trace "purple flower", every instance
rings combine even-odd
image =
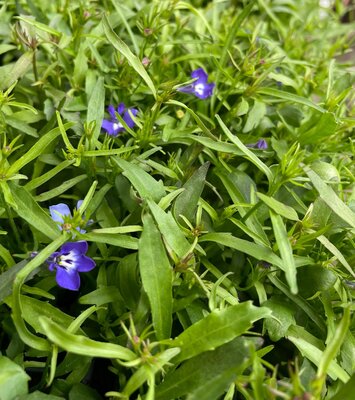
[[[193,94],[201,99],[205,99],[212,96],[213,90],[215,86],[215,83],[208,83],[208,76],[206,72],[201,68],[194,70],[191,74],[191,78],[197,78],[197,80],[191,84],[187,86],[176,89],[181,92]]]
[[[259,139],[256,143],[248,144],[245,146],[252,148],[257,148],[261,150],[266,150],[268,147],[268,145],[265,139]]]
[[[64,244],[58,252],[54,252],[47,260],[49,264],[49,270],[52,271],[56,269],[56,280],[58,285],[63,288],[71,290],[78,290],[80,286],[80,279],[79,272],[87,272],[92,270],[96,265],[93,259],[85,255],[88,249],[88,245],[86,241],[79,241],[77,242],[69,242]]]
[[[75,217],[73,218],[70,210],[68,206],[63,203],[59,203],[59,204],[48,207],[52,218],[55,222],[59,224],[59,230],[70,230],[72,227],[72,225],[82,225],[86,222],[82,218],[79,220]],[[87,230],[82,229],[78,226],[76,230],[81,233],[85,233]],[[82,199],[77,202],[77,209],[79,208],[83,201]]]
[[[111,117],[112,118],[108,120],[104,119],[102,123],[102,129],[104,129],[108,135],[113,136],[117,136],[119,132],[121,132],[125,130],[124,126],[117,120],[115,113],[115,109],[113,105],[109,105],[107,109]],[[129,128],[133,128],[135,124],[131,117],[130,112],[134,117],[138,114],[138,110],[134,108],[126,109],[124,103],[120,103],[117,108],[117,112],[123,119]]]
[[[261,150],[266,150],[268,147],[268,145],[266,141],[264,140],[266,139],[259,139],[256,144],[255,147]]]

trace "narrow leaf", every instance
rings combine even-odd
[[[133,54],[129,48],[116,34],[112,29],[110,25],[106,15],[105,14],[102,21],[105,34],[110,43],[124,56],[132,67],[141,77],[145,82],[150,89],[155,99],[157,96],[156,90],[152,80],[148,74],[139,58]]]
[[[101,129],[102,122],[104,117],[105,91],[104,82],[104,77],[100,76],[97,81],[91,94],[88,104],[87,119],[87,124],[95,120],[95,126],[92,139],[97,139],[100,133]],[[92,140],[91,143],[94,143],[94,140]]]
[[[296,95],[292,93],[271,88],[262,87],[257,90],[257,93],[262,94],[263,94],[278,98],[295,103],[301,104],[315,109],[321,112],[326,112],[326,110],[306,98]]]
[[[159,229],[169,247],[176,253],[179,258],[186,256],[190,248],[190,244],[187,240],[177,224],[171,213],[167,213],[162,210],[159,206],[152,201],[148,200],[148,204],[151,211],[157,223]]]
[[[76,335],[69,333],[59,325],[54,322],[49,318],[45,317],[39,317],[39,321],[42,327],[50,341],[67,351],[76,354],[92,357],[109,358],[129,361],[135,359],[136,355],[130,350],[122,346],[116,344],[96,341],[81,335]]]
[[[276,214],[270,209],[270,215],[274,232],[275,237],[284,266],[285,275],[288,283],[293,294],[297,294],[298,290],[297,286],[296,269],[295,261],[293,255],[292,247],[288,236],[286,228],[280,215]]]
[[[216,118],[220,125],[223,131],[230,140],[243,152],[245,157],[250,161],[267,176],[269,182],[273,182],[273,174],[269,168],[249,149],[243,144],[237,136],[233,135],[218,115],[216,115]]]
[[[60,235],[60,231],[57,225],[50,217],[38,204],[29,192],[23,187],[19,186],[12,182],[9,182],[9,186],[14,200],[17,206],[16,211],[19,216],[25,220],[36,229],[42,232],[46,236],[51,239],[55,239]]]
[[[172,270],[164,246],[162,242],[161,235],[155,225],[151,214],[146,214],[143,218],[143,232],[139,241],[139,266],[143,287],[148,296],[151,307],[153,324],[156,334],[158,340],[162,340],[170,337],[172,321]]]

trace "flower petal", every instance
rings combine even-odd
[[[122,115],[125,109],[125,107],[124,103],[121,102],[118,106],[117,109],[118,114]],[[116,116],[115,118],[117,119]]]
[[[87,252],[88,248],[88,244],[87,242],[82,240],[83,241],[72,242],[68,242],[64,244],[61,248],[60,252],[61,254],[68,253],[74,250],[81,254],[85,254]]]
[[[129,128],[133,128],[135,124],[129,113],[129,110],[135,118],[136,114],[137,116],[138,110],[136,109],[132,108],[128,110],[124,113],[123,120],[125,121]]]
[[[83,202],[83,200],[78,200],[76,207],[76,209],[79,209],[81,205]]]
[[[202,84],[204,83],[196,83],[194,87],[194,94],[201,99],[205,99],[211,96],[212,96],[213,90],[215,86],[215,84],[213,83],[207,84],[209,83]]]
[[[117,129],[115,129],[115,127],[117,124],[117,123],[109,121],[109,120],[104,119],[102,123],[102,129],[106,130],[107,134],[115,136],[117,135]]]
[[[66,204],[62,203],[58,203],[60,204],[54,205],[49,207],[50,215],[51,213],[51,218],[56,222],[62,224],[64,221],[64,216],[71,216],[71,212],[69,208]]]
[[[113,105],[109,105],[107,109],[108,112],[113,120],[116,120],[115,111],[115,109]]]
[[[76,262],[77,266],[76,270],[79,272],[86,272],[90,271],[95,268],[96,264],[91,258],[84,255],[81,255],[77,260]]]
[[[193,85],[189,85],[187,86],[181,87],[176,90],[184,93],[194,94],[195,93],[194,88],[194,86]]]
[[[266,141],[264,140],[266,139],[259,139],[256,144],[256,147],[261,150],[264,150],[268,148],[268,145]]]
[[[57,269],[56,276],[56,280],[58,285],[63,288],[71,290],[78,290],[80,286],[80,278],[79,273],[75,270],[70,270],[68,271],[63,268],[59,267]]]
[[[207,83],[208,77],[207,73],[205,72],[203,68],[200,68],[193,71],[192,70],[191,77],[194,78],[198,78],[197,82],[200,83]]]

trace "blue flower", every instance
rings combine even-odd
[[[259,139],[256,143],[248,144],[245,146],[252,148],[256,148],[262,150],[266,150],[268,147],[268,145],[265,139]]]
[[[86,241],[79,241],[77,242],[68,242],[64,244],[58,252],[54,252],[47,260],[49,264],[49,270],[52,271],[56,270],[56,280],[58,285],[63,288],[71,290],[78,290],[80,286],[80,279],[79,272],[87,272],[92,270],[96,265],[93,259],[85,255],[88,249],[88,245]]]
[[[268,147],[268,145],[266,141],[264,140],[266,139],[259,139],[256,144],[255,147],[261,150],[266,150]]]
[[[208,83],[208,76],[206,72],[205,72],[203,68],[195,69],[191,74],[191,78],[198,78],[193,83],[187,86],[176,89],[181,92],[193,94],[201,99],[205,99],[212,96],[213,90],[215,86],[215,83]]]
[[[81,233],[85,233],[87,231],[79,227],[86,224],[84,218],[79,220],[75,217],[73,218],[70,210],[67,205],[63,203],[59,203],[59,204],[48,207],[52,218],[55,222],[59,224],[59,229],[68,231],[71,230],[72,226],[79,225],[76,230]],[[77,203],[77,210],[81,206],[83,200],[79,200]]]
[[[113,136],[117,136],[119,132],[121,132],[125,130],[124,126],[117,120],[115,113],[115,109],[113,105],[109,105],[107,109],[112,119],[104,119],[102,123],[102,129],[104,129],[108,135]],[[138,114],[138,110],[134,108],[126,109],[124,103],[120,103],[117,108],[117,113],[122,116],[123,119],[129,128],[133,128],[135,124],[130,114],[131,113],[134,117]]]

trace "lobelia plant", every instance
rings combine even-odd
[[[345,9],[341,0],[326,8],[316,1],[270,0],[181,1],[73,2],[66,8],[60,0],[6,1],[0,12],[0,226],[0,398],[28,400],[121,398],[127,400],[260,400],[291,399],[334,400],[352,398],[355,369],[354,301],[354,139],[354,74],[350,56],[354,38],[348,26],[338,22]]]

